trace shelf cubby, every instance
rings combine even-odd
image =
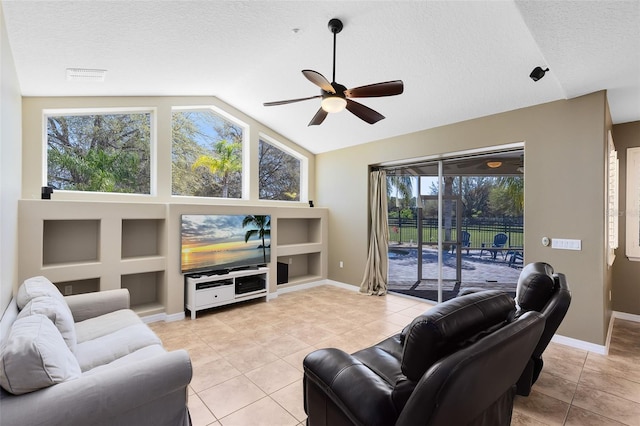
[[[162,305],[162,290],[164,278],[164,271],[149,272],[129,274],[121,276],[121,288],[125,288],[129,290],[130,296],[130,303],[132,308],[144,306]]]
[[[300,244],[317,243],[322,243],[322,227],[320,218],[278,218],[278,246],[296,245]]]
[[[96,292],[100,291],[100,278],[92,278],[90,279],[86,279],[56,282],[55,285],[60,291],[64,295],[71,295],[87,293]]]
[[[163,219],[122,219],[121,255],[122,259],[129,259],[139,257],[157,256],[161,254],[161,243],[165,225]]]
[[[43,220],[43,239],[42,252],[43,256],[42,260],[43,266],[57,265],[73,263],[94,262],[99,261],[100,231],[100,220],[87,219],[89,220],[80,219],[82,220]]]

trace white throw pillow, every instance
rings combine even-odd
[[[45,277],[41,276],[37,276],[25,280],[19,288],[16,298],[18,307],[19,309],[23,309],[31,299],[41,296],[48,296],[56,298],[64,302],[64,297],[57,287],[49,280]]]
[[[10,393],[18,395],[38,390],[59,383],[81,377],[80,368],[76,359],[64,341],[60,333],[50,320],[44,315],[36,314],[18,319],[14,322],[8,337],[0,350],[0,385]]]
[[[75,326],[72,314],[68,306],[65,301],[61,301],[56,298],[47,296],[39,296],[30,300],[18,315],[17,319],[36,314],[42,314],[49,318],[56,327],[62,336],[65,342],[71,351],[75,352],[77,342],[77,338]]]

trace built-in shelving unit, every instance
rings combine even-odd
[[[44,275],[57,285],[63,294],[75,294],[119,288],[129,288],[131,307],[141,314],[147,315],[165,312],[164,303],[167,285],[165,276],[166,252],[165,226],[166,206],[162,204],[85,202],[42,200],[21,200],[19,204],[20,251],[19,268],[22,279],[36,275]]]
[[[256,297],[269,297],[277,294],[278,289],[319,281],[327,278],[328,210],[323,208],[227,206],[196,204],[124,202],[25,200],[19,200],[19,281],[38,275],[46,276],[65,294],[75,294],[123,288],[129,289],[131,307],[142,316],[164,314],[179,317],[184,314],[185,300],[185,279],[180,270],[180,215],[198,213],[271,214],[271,261],[268,265],[271,273],[266,275],[265,289]],[[287,263],[288,283],[276,284],[276,262]]]
[[[327,226],[327,211],[323,209],[308,209],[303,213],[279,216],[277,220],[277,261],[288,265],[288,276],[287,283],[277,285],[281,287],[285,287],[317,281],[327,277],[327,256],[326,252],[328,231]]]

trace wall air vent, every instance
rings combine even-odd
[[[72,68],[66,68],[66,76],[68,81],[100,82],[104,82],[107,70],[101,69]]]

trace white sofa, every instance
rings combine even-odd
[[[23,283],[0,320],[0,424],[9,426],[62,425],[149,425],[186,426],[190,424],[187,402],[188,385],[192,377],[192,367],[188,353],[183,350],[167,352],[159,339],[129,307],[129,292],[124,289],[77,295],[65,297],[45,277],[34,277]]]

